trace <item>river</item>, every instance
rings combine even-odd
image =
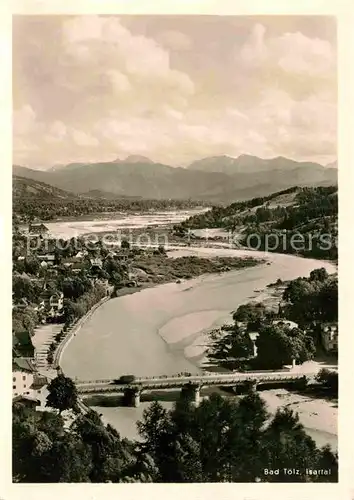
[[[255,298],[266,285],[279,279],[286,280],[308,275],[315,268],[324,267],[330,272],[336,272],[336,267],[330,263],[288,255],[274,253],[265,255],[270,265],[263,264],[256,267],[215,275],[206,275],[180,283],[164,284],[129,295],[113,299],[105,303],[96,311],[66,348],[61,363],[64,372],[73,378],[88,379],[118,377],[123,374],[134,374],[138,376],[171,375],[184,371],[199,373],[206,340],[205,330],[222,324],[230,319],[230,313],[243,303]],[[110,407],[94,407],[106,420],[113,424],[125,437],[137,438],[136,423],[149,403],[143,402],[139,408]],[[207,256],[212,255],[249,255],[265,258],[264,252],[244,251],[222,248],[190,248],[170,248],[170,256],[191,255]],[[337,436],[329,431],[337,424],[318,430],[318,423],[307,425],[309,432],[320,445],[329,442],[336,449]],[[164,401],[164,406],[172,407],[173,401]],[[336,411],[332,410],[330,419],[336,419]]]
[[[53,222],[44,222],[49,231],[49,235],[54,238],[59,238],[68,239],[90,233],[110,232],[114,233],[119,230],[123,230],[138,229],[146,227],[161,225],[174,224],[178,223],[193,215],[204,212],[208,208],[197,208],[185,210],[174,210],[154,211],[131,213],[110,213],[97,215],[94,219],[88,219],[84,217],[81,219],[71,219],[60,220]]]

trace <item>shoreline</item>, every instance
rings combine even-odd
[[[115,296],[109,296],[102,299],[97,303],[82,317],[78,319],[76,323],[73,324],[69,333],[58,346],[54,354],[54,358],[51,367],[53,369],[57,369],[60,365],[61,358],[66,348],[74,337],[91,317],[102,305],[111,300],[138,293],[144,290],[150,289],[165,285],[174,284],[176,280],[171,280],[165,282],[145,283],[139,287],[126,287],[119,290]],[[213,273],[206,273],[187,279],[183,279],[183,282],[187,282],[196,279],[201,279],[210,276],[219,276],[220,273],[211,272]],[[236,269],[232,269],[229,271],[225,271],[225,273],[240,271],[248,268],[244,268]],[[169,346],[171,344],[158,333],[164,342]],[[255,267],[265,265],[265,262],[259,262]],[[186,357],[186,359],[194,364],[192,360]]]
[[[157,288],[163,286],[174,285],[179,282],[174,278],[166,281],[152,282],[146,282],[138,287],[126,287],[118,290],[115,296],[104,297],[87,312],[85,316],[79,319],[77,323],[59,345],[54,356],[53,367],[57,367],[60,363],[64,350],[73,338],[91,317],[96,310],[105,303],[113,299],[135,294],[145,290]],[[165,324],[160,326],[156,333],[167,346],[171,349],[179,344],[183,344],[183,348],[181,353],[184,359],[193,365],[198,369],[206,369],[200,365],[206,355],[207,349],[198,350],[195,352],[195,345],[196,341],[207,338],[209,331],[219,325],[213,323],[210,327],[199,329],[191,332],[187,335],[176,341],[165,338],[161,331]],[[281,285],[268,287],[268,285],[261,288],[255,288],[250,296],[244,301],[240,302],[237,306],[247,302],[264,302],[267,307],[272,307],[279,303],[281,289],[286,282],[284,280]],[[187,290],[191,289],[206,278],[217,278],[224,274],[227,275],[242,271],[249,269],[248,267],[241,267],[221,272],[207,272],[199,275],[181,279],[181,284],[187,284]],[[269,260],[259,257],[257,264],[251,267],[259,269],[266,266],[272,262],[272,256],[278,255],[271,252],[267,254],[261,253],[265,256],[268,256]],[[203,248],[211,251],[210,247],[176,247],[169,249],[173,252],[181,250],[191,251]],[[241,254],[235,258],[242,260],[250,257],[246,254],[242,254],[242,250],[239,250]],[[208,259],[213,259],[215,255],[200,255],[201,258]],[[224,317],[233,315],[231,308]],[[209,338],[205,345],[198,347],[206,347],[209,343]],[[188,287],[188,282],[193,282],[192,286]],[[192,351],[187,356],[186,349]],[[218,251],[226,249],[218,247]],[[299,256],[302,259],[307,260],[305,257]],[[327,263],[334,265],[332,261]],[[188,338],[192,340],[188,343]],[[282,256],[287,254],[278,254]],[[171,256],[172,259],[177,256]]]
[[[330,431],[328,425],[336,426],[336,416],[337,410],[330,407],[332,406],[327,401],[320,399],[315,399],[311,402],[306,401],[307,398],[301,397],[297,394],[289,393],[285,396],[279,398],[274,394],[263,391],[264,397],[272,399],[272,406],[277,403],[277,406],[284,406],[290,402],[292,407],[297,413],[305,415],[300,419],[305,428],[309,430],[309,433],[317,434],[316,438],[321,445],[326,443],[326,440],[331,443],[332,447],[336,447],[337,435]],[[179,292],[192,293],[191,297],[200,297],[199,285],[204,279],[205,285],[202,292],[204,293],[205,286],[209,293],[206,303],[203,298],[203,305],[205,302],[205,310],[212,310],[212,296],[213,298],[212,290],[219,286],[220,278],[220,273],[207,273],[188,280],[183,280],[182,288],[174,283],[174,279],[168,283],[150,283],[139,289],[129,289],[120,295],[135,294],[139,291],[150,289],[158,289],[158,286],[171,287],[173,290],[166,291],[171,300],[176,300],[173,295],[178,292],[178,297],[185,302],[185,300]],[[200,357],[194,355],[197,353],[189,353],[193,355],[186,356],[184,349],[186,346],[182,338],[178,341],[174,341],[174,337],[163,339],[160,330],[163,326],[178,316],[182,318],[182,317],[194,312],[190,306],[185,311],[178,308],[181,307],[177,301],[177,305],[171,311],[171,319],[165,315],[161,316],[167,318],[160,321],[162,322],[154,320],[149,328],[160,338],[169,349],[171,355],[175,354],[179,357],[183,357],[183,359],[198,369],[204,369],[200,367]],[[118,407],[112,408],[99,407],[99,412],[104,415],[111,416],[112,423],[123,435],[127,434],[127,436],[132,433],[135,427],[135,421],[140,419],[140,412],[144,409],[145,402],[137,413],[136,410],[133,414],[131,409]],[[252,284],[252,290],[246,298],[244,291],[242,294],[243,295],[242,302],[247,301],[278,301],[278,298],[273,296],[276,292],[275,287],[267,287],[264,282],[264,275],[259,284],[258,272],[257,275],[257,282]],[[148,297],[144,296],[142,309],[139,307],[138,311],[146,309],[148,325],[151,323],[149,317],[153,314],[152,312],[148,313],[149,309],[149,301],[152,300],[151,309],[153,309],[156,304],[158,310],[163,310],[165,306],[165,302],[164,302],[166,294],[165,294],[162,289],[160,294],[154,293],[148,295]],[[140,326],[141,321],[135,321],[134,316],[134,308],[138,302],[135,299],[132,303],[129,299],[128,302],[117,301],[117,313],[116,308],[110,309],[109,317],[113,318],[115,314],[119,314],[120,310],[126,308],[125,304],[130,304],[126,321],[131,317],[133,320],[131,334],[142,326]],[[97,339],[95,342],[94,332],[98,327],[102,319],[101,316],[96,321],[96,325],[90,325],[88,332],[88,336],[85,340],[85,346],[88,341],[89,348],[88,354],[94,362],[94,349],[91,344],[91,339],[96,345]],[[104,349],[113,349],[116,341],[114,334],[114,327],[106,327],[105,337],[112,335],[113,345],[106,340],[99,344]],[[143,348],[141,343],[142,337],[137,336],[135,342],[135,337],[133,334],[133,338],[128,341],[127,353],[131,352],[135,352],[135,349]],[[188,331],[187,337],[193,338],[193,343],[195,343],[195,337],[201,337],[206,330],[210,328],[202,329],[198,327],[203,324],[197,321],[194,332]],[[73,352],[72,359],[67,366],[68,371],[71,363],[71,370],[75,374],[75,362],[72,360],[75,359],[75,352],[82,352],[82,341],[76,344]],[[172,358],[166,357],[166,360],[158,364],[162,366],[157,370],[159,371],[164,370],[164,367],[168,371]],[[146,357],[153,356],[160,350],[152,347],[153,341],[146,350]],[[242,274],[238,271],[250,271],[246,268],[243,268],[223,273],[225,275],[233,275]],[[132,363],[127,363],[127,368],[124,368],[125,364],[124,358],[122,359],[121,371],[128,370],[127,373],[134,370],[128,367]],[[146,366],[147,371],[145,375],[149,375],[149,371],[154,370],[152,363],[147,363]],[[262,263],[262,265],[255,266],[254,269],[259,269],[262,273],[261,269],[270,269],[270,267],[266,267],[266,264]],[[225,286],[230,286],[232,282],[235,287],[239,280],[235,281],[232,277],[230,283]],[[230,315],[233,306],[230,307],[230,303],[227,301],[228,307],[225,307]],[[82,374],[78,376],[84,379],[86,375],[83,373],[88,370],[83,367]],[[276,254],[272,253],[266,256],[272,261]],[[221,304],[215,304],[215,310],[220,309]],[[205,352],[205,346],[198,345],[198,349],[202,348]],[[304,270],[303,272],[299,271],[300,275],[308,272]],[[273,277],[268,283],[268,284],[276,278]],[[194,250],[191,248],[185,248],[185,250]],[[108,365],[110,362],[110,356],[108,356]],[[106,375],[102,373],[102,377],[105,379]],[[274,392],[278,393],[281,391],[280,389]],[[188,282],[192,282],[190,288]],[[194,311],[198,314],[198,308]],[[318,409],[311,407],[315,405]],[[308,260],[302,257],[303,261]],[[234,306],[239,305],[238,301]],[[256,276],[253,272],[251,276]],[[186,340],[186,344],[191,344]],[[179,362],[175,364],[177,368]],[[283,280],[288,279],[284,276]],[[202,255],[203,257],[207,257],[207,255]],[[201,344],[198,340],[196,343]],[[280,257],[284,257],[282,253]],[[142,303],[138,299],[139,304]],[[125,329],[123,323],[122,328]],[[130,335],[128,331],[126,335]],[[103,368],[103,372],[107,371]],[[199,313],[202,312],[199,308]],[[141,368],[144,367],[142,363]],[[101,374],[97,377],[100,378]],[[83,327],[83,321],[81,325]],[[268,277],[269,272],[267,274]]]
[[[141,287],[137,288],[124,288],[122,292],[118,295],[114,297],[109,296],[103,297],[100,301],[93,305],[91,309],[83,316],[77,320],[77,322],[72,325],[72,328],[68,334],[61,342],[58,346],[54,354],[53,362],[51,368],[56,370],[60,365],[61,358],[66,348],[74,337],[91,317],[103,304],[114,298],[117,298],[136,293],[146,288],[150,288],[158,285],[154,284],[155,285],[145,285]]]
[[[60,363],[61,357],[65,349],[72,339],[80,329],[85,323],[100,306],[104,303],[109,300],[110,297],[105,297],[98,302],[82,317],[77,320],[77,322],[72,325],[70,331],[59,344],[54,354],[53,361],[51,368],[56,369],[60,367]]]

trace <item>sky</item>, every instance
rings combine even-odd
[[[58,16],[14,16],[13,21],[13,163],[35,168],[48,168],[54,165],[75,162],[113,161],[134,154],[146,156],[154,161],[175,166],[185,166],[195,160],[210,156],[250,154],[265,158],[280,156],[326,164],[336,160],[337,111],[336,26],[334,18],[322,16],[267,16],[259,17],[229,16]]]

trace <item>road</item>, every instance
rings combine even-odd
[[[108,379],[92,381],[77,381],[77,386],[79,393],[101,393],[124,392],[124,390],[131,388],[136,388],[140,390],[176,388],[182,387],[188,384],[200,386],[221,386],[234,385],[247,381],[260,383],[289,381],[302,379],[305,376],[301,373],[291,372],[269,371],[267,372],[233,373],[229,374],[212,374],[192,376],[159,377],[137,378],[132,383],[126,384],[115,384],[113,380]],[[310,374],[308,372],[307,377],[315,376],[315,373]]]

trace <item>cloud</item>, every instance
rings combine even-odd
[[[49,128],[48,132],[45,137],[46,141],[51,142],[59,142],[64,140],[67,135],[67,128],[63,122],[59,121],[56,121],[52,123],[52,124]]]
[[[87,147],[93,146],[97,146],[99,145],[99,141],[94,137],[80,130],[72,129],[71,134],[72,138],[75,143],[80,146],[89,146]]]
[[[336,154],[336,56],[334,47],[327,39],[312,38],[298,30],[291,32],[272,31],[259,22],[240,33],[235,26],[235,37],[223,38],[223,20],[215,21],[213,36],[225,44],[219,53],[198,39],[198,29],[184,33],[182,19],[171,29],[151,28],[148,34],[132,21],[129,30],[118,17],[91,16],[63,17],[56,16],[51,20],[27,20],[14,30],[14,160],[34,167],[74,161],[106,161],[129,154],[143,154],[157,161],[178,165],[209,155],[228,154],[234,156],[244,153],[267,157],[282,155],[302,159],[332,161]]]
[[[13,118],[13,124],[14,134],[20,136],[27,135],[32,131],[36,124],[36,115],[34,111],[30,105],[26,104],[19,109],[14,111]]]
[[[159,34],[157,38],[162,45],[171,50],[176,51],[187,51],[191,49],[193,44],[192,39],[182,32],[173,30],[168,30],[170,31],[165,31]]]
[[[335,54],[331,45],[328,41],[315,38],[310,38],[299,32],[291,33],[285,33],[280,36],[274,37],[266,37],[266,28],[260,24],[256,24],[253,28],[248,39],[241,48],[240,53],[242,59],[245,65],[263,67],[270,66],[277,66],[286,72],[293,73],[303,73],[311,75],[317,75],[328,76],[335,67]]]

